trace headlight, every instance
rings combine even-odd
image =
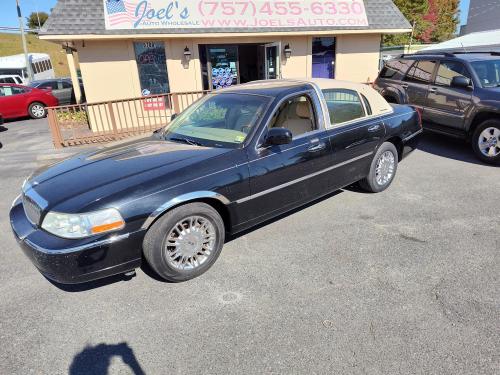
[[[112,231],[124,228],[125,223],[121,215],[118,210],[111,208],[105,210],[81,214],[67,214],[55,212],[49,212],[45,217],[42,224],[43,229],[57,236],[70,239],[81,238]]]

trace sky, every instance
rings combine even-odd
[[[16,9],[16,0],[0,0],[0,26],[14,27],[18,27],[18,21]],[[19,0],[21,5],[21,9],[24,18],[32,12],[37,11],[44,11],[50,14],[50,9],[56,4],[57,0]],[[465,24],[467,19],[468,8],[470,0],[460,0],[461,16],[461,24]]]

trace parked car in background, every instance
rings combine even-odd
[[[62,105],[76,104],[76,98],[73,87],[72,80],[69,78],[59,78],[55,79],[50,79],[33,81],[28,85],[31,87],[43,89],[51,89],[54,96],[59,99],[59,104]],[[80,81],[80,89],[82,93],[82,101],[85,95],[82,82]]]
[[[0,75],[0,83],[4,83],[23,84],[23,79],[18,75]]]
[[[40,271],[49,278],[64,283],[78,283],[130,271],[140,266],[144,258],[163,279],[178,282],[193,278],[208,270],[220,254],[226,235],[239,232],[358,181],[366,191],[380,192],[388,188],[395,177],[399,162],[415,148],[422,130],[419,114],[410,106],[391,106],[377,92],[367,85],[324,79],[305,80],[275,80],[251,83],[210,93],[179,115],[167,127],[156,132],[151,138],[85,153],[33,174],[23,185],[21,194],[10,210],[10,222],[22,249]]]
[[[6,119],[29,116],[33,118],[42,118],[46,116],[46,107],[53,106],[57,106],[59,102],[56,97],[51,94],[50,90],[43,90],[25,86],[12,84],[0,84],[0,111]]]
[[[471,142],[472,147],[478,158],[488,163],[500,164],[500,53],[474,53],[449,53],[426,55],[403,55],[386,63],[374,84],[374,88],[378,90],[385,99],[393,103],[411,104],[421,109],[425,129],[465,139]]]

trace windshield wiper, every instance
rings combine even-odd
[[[202,146],[202,144],[200,143],[187,138],[173,137],[172,138],[168,138],[168,140],[176,142],[181,142],[186,143],[190,145],[198,146]]]

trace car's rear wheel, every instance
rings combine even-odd
[[[29,105],[28,112],[31,118],[36,119],[44,118],[46,115],[46,111],[45,107],[42,103],[38,102],[34,102]]]
[[[145,237],[143,245],[144,255],[148,263],[157,274],[164,279],[171,282],[179,282],[188,280],[199,276],[205,272],[214,264],[221,252],[225,238],[224,222],[218,212],[209,205],[199,202],[195,202],[178,207],[166,213],[149,229]]]
[[[398,163],[398,153],[396,147],[391,142],[384,142],[379,148],[372,161],[369,173],[367,177],[359,182],[360,187],[369,192],[377,193],[383,191],[389,187],[394,179],[397,171]]]
[[[496,164],[500,163],[500,121],[492,119],[493,120],[488,120],[480,124],[475,130],[471,139],[473,150],[478,158],[487,163]]]

